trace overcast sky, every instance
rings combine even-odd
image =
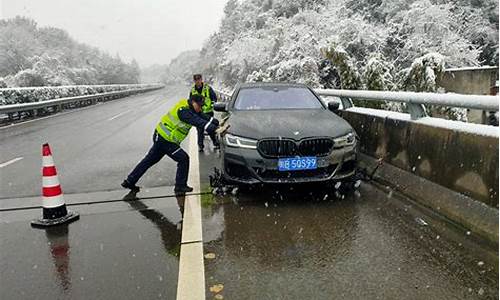
[[[223,15],[223,8],[227,0],[82,0],[0,0],[0,18],[10,18],[20,15],[33,18],[41,26],[51,26],[64,29],[76,40],[99,48],[113,55],[117,53],[128,62],[134,57],[142,67],[155,63],[166,64],[183,50],[200,49],[207,37],[217,30]]]

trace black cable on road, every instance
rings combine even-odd
[[[174,195],[165,195],[163,196],[155,196],[139,198],[126,199],[126,195],[123,199],[115,199],[98,201],[86,202],[81,202],[66,204],[66,206],[72,206],[87,205],[100,204],[118,202],[127,202],[141,200],[145,200],[165,198],[177,197]],[[20,207],[6,208],[0,209],[0,212],[19,211],[23,210],[38,209],[43,208],[43,206],[28,206],[24,207]],[[203,193],[193,193],[182,195],[186,197],[191,196],[211,194],[212,193],[205,192]]]

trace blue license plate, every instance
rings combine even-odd
[[[279,159],[278,164],[278,171],[282,171],[308,170],[315,169],[317,168],[317,158],[315,157],[297,157],[295,158],[285,158]]]

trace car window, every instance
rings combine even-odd
[[[237,110],[261,110],[284,109],[316,109],[323,108],[321,103],[309,89],[301,87],[256,87],[254,88],[244,88],[240,90],[237,96],[234,107]]]

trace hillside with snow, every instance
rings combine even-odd
[[[489,65],[498,65],[498,2],[491,0],[457,0],[453,1],[407,0],[299,0],[295,1],[277,0],[229,0],[224,11],[224,16],[218,31],[207,39],[199,54],[199,60],[193,65],[192,56],[182,64],[191,73],[200,70],[215,84],[224,87],[231,87],[238,82],[253,81],[291,81],[302,82],[318,88],[332,88],[392,90],[436,91],[435,79],[444,68]],[[183,58],[177,58],[177,66]]]
[[[52,27],[40,27],[32,18],[18,17],[0,20],[0,88],[11,87],[53,86],[72,85],[126,84],[133,84],[138,83],[140,70],[137,62],[133,60],[129,63],[124,62],[118,55],[113,56],[96,48],[76,41],[63,29]]]

